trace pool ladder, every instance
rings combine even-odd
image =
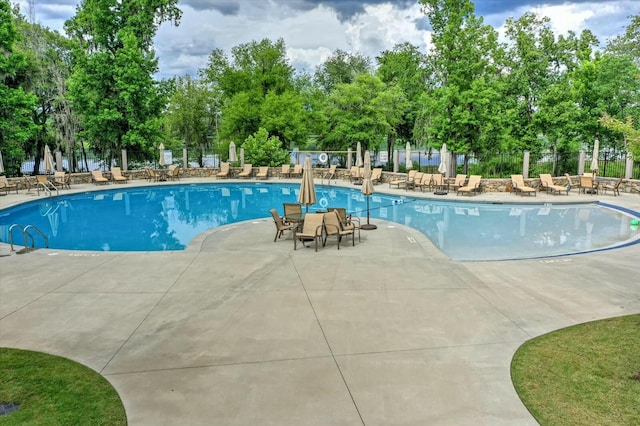
[[[27,238],[30,238],[31,242],[31,249],[35,249],[35,241],[33,236],[31,230],[40,235],[44,240],[45,244],[45,248],[48,248],[48,237],[36,227],[33,225],[28,225],[24,227],[18,224],[12,224],[9,229],[9,239],[12,253],[14,249],[13,233],[12,232],[14,228],[19,228],[23,233],[23,241],[25,249],[25,253],[29,251],[29,247],[27,243]]]

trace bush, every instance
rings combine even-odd
[[[261,128],[245,140],[243,146],[245,153],[245,163],[252,164],[258,166],[264,166],[277,167],[290,162],[290,157],[288,152],[282,148],[280,140],[276,136],[269,137],[267,130]]]

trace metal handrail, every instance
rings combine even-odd
[[[40,188],[41,188],[46,192],[48,192],[50,197],[52,196],[52,194],[51,187],[49,187],[43,183],[42,182],[38,182],[36,186],[37,192],[39,196]],[[56,190],[56,194],[59,195],[59,191],[57,187],[56,186],[52,184],[53,188]]]
[[[33,225],[28,225],[24,228],[23,232],[25,236],[24,239],[26,244],[26,237],[27,235],[31,237],[32,244],[32,248],[35,246],[34,239],[32,235],[28,232],[29,229],[33,229],[35,231],[44,239],[45,243],[45,248],[48,248],[48,237],[36,227]]]
[[[14,243],[13,236],[12,232],[14,228],[18,228],[22,231],[23,235],[23,242],[25,249],[29,249],[27,237],[31,239],[31,248],[35,248],[35,241],[33,235],[28,230],[33,230],[37,233],[44,239],[45,243],[45,248],[48,248],[48,237],[36,227],[33,225],[28,225],[24,227],[18,224],[12,224],[9,228],[9,240],[12,253],[14,250]]]

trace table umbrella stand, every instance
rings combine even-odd
[[[369,196],[366,197],[367,203],[367,223],[360,226],[360,229],[365,230],[374,230],[378,227],[374,224],[370,224],[370,219],[369,200]]]

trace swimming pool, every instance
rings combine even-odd
[[[269,217],[268,210],[275,207],[282,215],[282,202],[297,202],[299,185],[271,183],[212,183],[122,188],[81,193],[39,200],[0,211],[0,241],[9,242],[8,228],[11,224],[34,225],[48,235],[50,248],[80,250],[139,251],[184,250],[195,236],[212,228],[236,222]],[[383,194],[374,194],[370,200],[371,217],[398,223],[417,229],[424,234],[449,257],[456,260],[492,260],[554,256],[595,250],[636,241],[639,233],[629,226],[630,216],[619,211],[596,204],[555,204],[551,205],[491,204],[399,198]],[[309,211],[333,206],[342,207],[358,216],[366,216],[366,200],[359,190],[329,186],[316,186],[318,201]],[[23,237],[14,229],[14,240],[21,245]],[[43,242],[36,236],[36,245],[42,248]]]

